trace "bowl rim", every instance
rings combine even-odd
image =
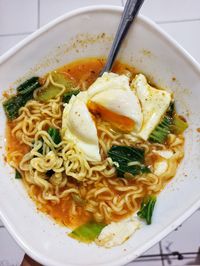
[[[76,9],[72,11],[66,13],[53,20],[28,36],[6,52],[0,57],[0,64],[2,64],[26,46],[46,32],[65,20],[78,15],[89,12],[102,11],[119,12],[123,12],[123,7],[119,6],[105,5],[93,5]],[[151,247],[158,242],[176,228],[184,221],[196,211],[200,206],[200,198],[192,205],[177,219],[163,230],[155,237],[151,240],[146,243],[140,248],[137,250],[137,254],[128,254],[111,262],[107,263],[95,264],[103,266],[107,265],[112,266],[125,264],[133,260]],[[161,38],[176,50],[187,62],[190,66],[196,72],[200,75],[200,64],[180,45],[154,22],[150,19],[145,16],[139,14],[137,18],[140,21],[144,23],[158,34],[159,34]],[[30,256],[37,261],[45,265],[52,266],[58,265],[59,266],[64,266],[64,265],[43,256],[42,253],[36,252],[28,247],[29,246],[17,232],[13,229],[12,225],[7,218],[2,212],[0,207],[0,217],[4,224],[7,229],[19,246]],[[73,264],[66,264],[73,266],[80,266],[80,264]]]

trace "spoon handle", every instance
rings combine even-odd
[[[107,60],[106,64],[100,73],[99,76],[102,76],[104,72],[108,72],[111,70],[112,66],[120,48],[122,42],[126,35],[131,24],[135,18],[144,1],[145,0],[127,0],[117,31]]]

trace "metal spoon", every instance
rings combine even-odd
[[[138,12],[142,5],[144,1],[145,0],[127,0],[118,28],[109,54],[107,60],[107,61],[104,67],[100,73],[99,76],[102,76],[104,72],[109,72],[111,69],[119,50],[121,46],[122,42],[126,35],[130,26],[136,17]]]

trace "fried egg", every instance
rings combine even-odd
[[[128,77],[124,75],[120,75],[113,73],[104,73],[102,77],[100,77],[91,85],[87,91],[81,92],[76,96],[72,96],[69,103],[64,106],[62,126],[65,139],[72,140],[83,153],[85,157],[88,161],[100,161],[101,159],[99,148],[97,132],[95,122],[92,116],[96,117],[100,116],[102,120],[106,121],[119,130],[125,133],[133,133],[147,141],[147,139],[151,133],[158,124],[169,106],[171,99],[170,93],[166,91],[154,88],[148,84],[144,75],[140,74],[135,77],[130,86]]]
[[[162,117],[166,111],[169,106],[171,99],[171,94],[168,92],[163,90],[157,89],[153,87],[148,84],[145,76],[141,74],[137,74],[139,75],[136,75],[131,84],[131,88],[136,91],[136,93],[140,101],[142,109],[143,117],[143,122],[142,127],[139,133],[139,135],[142,139],[147,140],[149,136],[154,129],[159,123],[160,122]]]
[[[64,139],[73,141],[76,145],[82,152],[86,160],[91,161],[101,161],[101,156],[100,156],[98,140],[97,131],[94,120],[93,120],[91,115],[86,105],[87,101],[87,92],[81,92],[75,97],[73,95],[68,104],[65,104],[62,120],[62,125],[63,137]]]
[[[136,96],[135,92],[130,89],[129,81],[128,77],[124,75],[120,75],[113,73],[104,73],[102,77],[100,77],[89,87],[88,92],[88,96],[89,100],[88,105],[88,110],[95,115],[99,115],[103,120],[108,122],[116,128],[124,132],[139,131],[141,127],[143,121],[143,117],[139,101]]]

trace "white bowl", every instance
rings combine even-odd
[[[200,67],[191,56],[157,26],[146,18],[139,16],[136,22],[131,28],[120,52],[119,59],[132,65],[147,75],[159,86],[169,88],[174,91],[179,112],[186,117],[190,125],[186,133],[185,156],[175,178],[171,181],[159,196],[151,226],[145,226],[139,230],[126,242],[122,245],[111,249],[104,249],[92,244],[88,245],[79,243],[67,236],[68,229],[57,225],[47,216],[37,212],[34,204],[28,196],[20,181],[14,179],[13,170],[1,159],[0,166],[0,216],[8,230],[21,247],[32,257],[41,263],[49,266],[84,265],[123,265],[134,259],[161,239],[174,229],[195,211],[200,205],[200,177],[199,173],[200,165],[200,135],[196,130],[200,125]],[[106,56],[110,48],[112,39],[119,23],[122,8],[102,6],[79,9],[61,17],[34,33],[0,58],[0,84],[1,92],[12,85],[16,86],[23,80],[33,75],[42,75],[48,71],[81,57],[87,57]],[[5,116],[1,106],[0,109],[0,146],[5,146]],[[4,150],[0,149],[0,153],[3,159]]]

